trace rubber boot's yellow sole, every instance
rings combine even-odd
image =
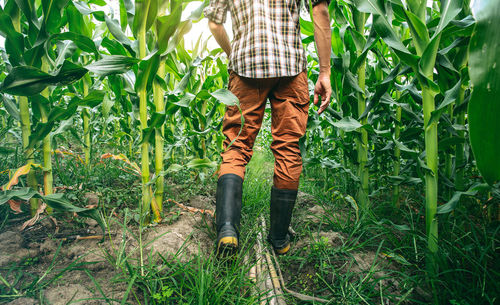
[[[235,237],[223,237],[218,241],[217,248],[217,253],[222,255],[227,254],[231,254],[235,252],[237,250],[238,246],[238,239]]]
[[[287,253],[290,249],[290,243],[288,244],[284,247],[280,249],[276,249],[276,248],[274,249],[276,253],[276,254],[281,255],[283,255]]]
[[[224,237],[220,239],[218,243],[218,247],[222,246],[221,245],[225,246],[236,247],[234,248],[238,247],[238,241],[236,237]]]

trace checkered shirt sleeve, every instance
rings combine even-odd
[[[225,23],[227,17],[228,5],[228,0],[210,0],[209,4],[203,11],[206,18],[218,24],[222,24]]]

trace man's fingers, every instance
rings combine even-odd
[[[328,102],[328,105],[331,100],[332,91],[330,89],[327,93],[326,98],[327,104]]]
[[[314,94],[314,98],[313,101],[314,105],[318,105],[317,104],[319,100],[318,93],[315,92]]]
[[[330,101],[329,97],[328,99],[324,99],[321,104],[320,109],[318,113],[319,114],[321,114],[328,106]]]

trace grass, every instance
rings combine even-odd
[[[303,293],[329,299],[331,304],[428,304],[432,299],[432,292],[425,268],[426,245],[421,194],[415,188],[402,188],[401,210],[396,210],[391,206],[390,187],[373,197],[371,213],[362,213],[353,198],[356,187],[343,173],[331,172],[317,166],[309,166],[299,188],[303,193],[295,209],[292,224],[296,234],[290,254],[279,258],[288,288]],[[80,258],[65,266],[56,265],[57,258],[43,270],[33,270],[43,266],[34,259],[28,259],[1,269],[0,297],[4,300],[11,300],[21,295],[44,301],[44,291],[59,282],[63,276],[76,270],[84,270],[99,299],[109,303],[136,304],[257,304],[259,296],[251,292],[253,285],[246,276],[251,265],[243,257],[252,251],[261,214],[268,220],[269,199],[272,180],[273,157],[267,148],[270,138],[269,131],[265,126],[258,139],[254,156],[248,167],[244,185],[242,227],[242,248],[236,260],[226,261],[217,259],[213,251],[187,258],[182,251],[173,256],[162,255],[154,258],[146,253],[142,268],[136,256],[128,252],[125,241],[104,251],[107,264],[116,271],[108,280],[124,287],[125,294],[118,298],[107,295],[98,278]],[[436,280],[440,304],[494,304],[498,302],[500,272],[497,267],[499,260],[499,223],[488,221],[475,200],[466,200],[452,214],[440,216],[439,276]],[[101,210],[109,225],[114,223],[125,235],[130,234],[139,245],[142,234],[138,230],[136,205],[139,201],[140,185],[136,177],[123,172],[115,162],[94,162],[90,171],[67,157],[63,159],[56,156],[55,168],[56,185],[70,186],[66,193],[78,206],[86,205],[85,192],[99,193]],[[207,174],[204,180],[194,180],[191,171],[181,171],[172,175],[167,182],[167,196],[183,203],[195,195],[214,197],[216,178]],[[200,229],[215,241],[215,228],[207,223]],[[8,213],[5,207],[0,207],[6,216],[0,218],[0,229],[8,227]],[[64,224],[78,229],[87,226],[79,219]],[[287,295],[287,304],[302,304],[296,299]],[[10,159],[11,167],[23,161]]]

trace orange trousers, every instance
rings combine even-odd
[[[309,96],[307,75],[305,71],[296,76],[260,79],[245,78],[238,75],[234,72],[230,73],[228,89],[238,97],[244,118],[244,125],[239,136],[241,125],[241,115],[237,106],[227,106],[223,124],[223,132],[226,137],[224,144],[225,151],[221,154],[222,162],[219,171],[219,177],[225,174],[235,174],[244,179],[245,168],[252,156],[254,143],[262,123],[266,106],[267,98],[271,101],[272,123],[272,134],[273,140],[271,147],[275,160],[273,184],[276,188],[294,190],[298,189],[299,179],[302,169],[302,160],[299,147],[299,139],[305,134],[308,116],[309,102]],[[233,144],[229,145],[234,140]]]

